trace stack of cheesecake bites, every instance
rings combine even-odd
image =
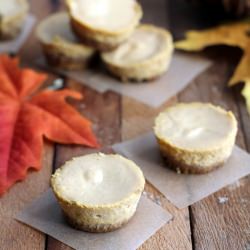
[[[40,23],[37,28],[37,36],[42,46],[48,64],[54,67],[67,70],[79,70],[88,67],[91,60],[97,55],[105,65],[109,72],[123,81],[131,80],[137,82],[153,79],[163,74],[167,69],[171,59],[173,48],[172,35],[166,30],[153,25],[143,24],[139,24],[143,14],[142,8],[138,2],[134,0],[111,0],[99,1],[77,0],[66,0],[67,12],[61,12],[49,16]]]

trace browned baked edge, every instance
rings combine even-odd
[[[62,69],[71,70],[85,69],[89,61],[89,60],[86,59],[86,60],[78,58],[73,58],[69,57],[62,53],[57,52],[48,46],[43,46],[43,51],[47,62],[50,66]]]
[[[0,31],[0,40],[2,41],[6,41],[11,40],[15,38],[19,35],[20,35],[21,31],[21,27],[17,27],[16,29],[11,31],[12,32],[5,33],[7,32]]]
[[[106,65],[107,71],[107,73],[112,77],[120,81],[124,84],[135,84],[135,85],[139,83],[140,84],[149,84],[154,83],[154,81],[158,80],[164,73],[153,76],[152,76],[149,78],[137,79],[133,77],[129,77],[116,74],[114,71],[109,70],[107,66]]]
[[[6,40],[10,40],[16,38],[21,33],[24,23],[25,19],[27,15],[28,9],[26,9],[21,13],[7,21],[6,22],[0,18],[0,40],[4,41]]]
[[[74,228],[78,230],[80,230],[93,233],[104,233],[114,231],[118,229],[128,223],[129,221],[133,216],[133,214],[130,218],[115,224],[102,224],[90,225],[81,223],[81,224],[78,223],[64,213],[64,216],[68,224]]]
[[[212,171],[224,165],[225,161],[217,163],[217,164],[206,167],[192,166],[178,161],[168,154],[168,155],[164,152],[161,151],[161,154],[168,167],[170,168],[176,172],[182,174],[204,174]]]
[[[88,32],[86,29],[85,32],[82,31],[85,28],[81,27],[82,30],[80,30],[78,27],[78,23],[74,22],[71,18],[71,23],[70,21],[71,27],[76,36],[80,39],[82,43],[88,46],[104,52],[111,51],[117,48],[120,44],[121,43],[114,45],[108,43],[102,42],[97,41],[89,36],[88,37]]]
[[[0,39],[1,41],[5,41],[14,39],[19,36],[22,30],[22,28],[24,20],[21,18],[17,18],[19,19],[15,21],[17,22],[10,22],[7,24],[5,24],[6,26],[8,25],[8,29],[2,29],[0,27]],[[1,27],[1,22],[0,25]]]

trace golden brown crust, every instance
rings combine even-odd
[[[168,68],[171,61],[173,48],[172,36],[168,31],[158,27],[151,25],[143,24],[136,29],[140,30],[144,30],[159,34],[161,34],[162,40],[163,38],[165,43],[163,49],[157,53],[152,57],[142,61],[125,65],[118,64],[111,59],[110,56],[113,52],[109,53],[102,53],[101,57],[106,67],[111,74],[117,77],[123,81],[121,82],[126,82],[131,81],[135,82],[150,81],[160,76],[165,72],[166,72]]]
[[[139,82],[144,82],[146,83],[151,81],[153,84],[153,80],[154,80],[162,76],[167,69],[170,63],[171,57],[167,59],[162,57],[161,59],[152,60],[152,62],[149,62],[144,64],[139,67],[133,67],[133,66],[125,68],[120,67],[107,62],[105,62],[105,65],[110,74],[119,79],[124,83],[128,82],[132,82],[135,84]]]
[[[24,17],[22,16],[19,17],[14,19],[10,21],[3,24],[0,24],[1,28],[0,29],[0,40],[4,40],[3,41],[12,39],[16,37],[20,34],[22,27],[24,19]]]
[[[36,33],[37,37],[41,44],[42,48],[47,60],[48,64],[54,67],[69,70],[84,69],[87,65],[92,59],[95,53],[93,49],[84,45],[80,43],[77,39],[72,33],[70,29],[69,18],[68,14],[65,12],[60,12],[50,16],[45,19],[37,26]],[[65,33],[60,32],[64,29]],[[58,26],[58,29],[55,28]]]
[[[157,137],[156,137],[159,145],[160,151],[163,156],[167,162],[167,166],[179,173],[190,174],[200,174],[207,173],[223,165],[227,160],[231,154],[234,145],[234,141],[230,142],[226,145],[219,148],[205,151],[190,151],[182,149],[182,150],[179,149]]]
[[[133,170],[138,176],[138,182],[135,190],[122,199],[118,201],[107,204],[101,204],[97,205],[85,203],[80,201],[67,199],[64,194],[64,189],[62,189],[56,185],[56,179],[60,178],[60,174],[62,170],[66,165],[71,164],[70,161],[65,163],[61,168],[57,170],[55,174],[51,178],[51,186],[53,191],[62,210],[66,217],[69,224],[78,229],[90,232],[107,232],[112,231],[120,227],[128,222],[135,213],[138,203],[145,185],[145,180],[143,174],[139,168],[130,160],[126,159],[126,163],[130,165]],[[110,157],[117,157],[117,155],[110,155]]]
[[[171,142],[168,138],[161,134],[157,127],[161,125],[164,126],[161,119],[161,114],[156,118],[154,130],[159,146],[161,153],[167,160],[169,167],[181,173],[200,174],[206,173],[211,171],[221,166],[227,161],[231,154],[235,143],[235,139],[237,132],[237,122],[233,114],[224,110],[221,108],[208,103],[179,103],[178,106],[182,108],[187,105],[192,105],[197,107],[206,105],[212,109],[214,109],[223,114],[228,116],[232,124],[232,128],[225,137],[224,140],[212,147],[204,148],[201,149],[197,148],[194,149],[190,148],[185,148],[179,147]],[[167,108],[171,110],[171,107]]]
[[[76,229],[81,230],[88,232],[95,233],[104,233],[114,231],[122,227],[122,226],[126,225],[133,216],[132,214],[131,218],[124,220],[118,223],[108,224],[98,224],[92,225],[85,223],[78,224],[80,223],[78,223],[74,220],[69,217],[64,213],[64,216],[66,220],[69,224],[70,225]]]
[[[140,80],[136,78],[132,78],[124,76],[119,76],[114,73],[111,73],[111,69],[110,71],[107,71],[107,75],[108,74],[112,77],[118,79],[116,80],[122,81],[123,84],[129,83],[130,84],[138,84],[139,81],[140,83],[141,84],[152,84],[162,76],[162,74],[160,74],[150,77],[152,78],[140,79]]]
[[[193,166],[178,161],[173,157],[169,154],[168,155],[165,151],[161,151],[161,154],[165,161],[167,166],[179,174],[204,174],[212,171],[224,165],[225,161],[218,163],[217,163],[214,165],[212,165],[204,167],[197,166],[191,165]]]
[[[77,21],[73,21],[71,18],[71,26],[73,31],[76,35],[81,41],[82,43],[94,48],[101,51],[110,51],[118,47],[120,43],[114,44],[106,42],[101,43],[101,42],[95,40],[92,36],[88,34],[88,30],[83,27],[81,27],[79,23]]]
[[[29,8],[28,2],[25,0],[20,0],[21,5],[22,3],[22,8],[19,9],[18,13],[13,16],[1,17],[1,14],[0,17],[0,40],[7,40],[12,39],[16,37],[20,34],[25,18],[27,15]]]
[[[54,67],[62,69],[70,70],[85,69],[88,64],[90,60],[90,58],[79,57],[77,58],[69,56],[68,56],[64,53],[63,53],[59,50],[56,49],[53,45],[49,45],[43,44],[42,47],[43,47],[43,51],[47,61],[47,63],[53,67]]]
[[[97,232],[101,233],[113,231],[121,227],[127,223],[133,216],[135,214],[137,205],[141,195],[142,191],[135,193],[127,199],[118,204],[113,205],[115,206],[93,207],[88,207],[74,203],[70,203],[58,195],[54,189],[53,190],[55,195],[60,205],[64,215],[68,223],[73,227],[79,230],[90,232]]]

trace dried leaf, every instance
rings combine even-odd
[[[2,194],[16,182],[24,179],[27,173],[28,169],[32,168],[38,170],[41,166],[41,158],[44,136],[51,140],[61,143],[71,143],[95,147],[99,146],[92,132],[90,121],[80,115],[73,107],[66,103],[65,98],[70,97],[78,99],[82,98],[80,93],[69,90],[53,91],[45,90],[32,97],[31,96],[42,84],[46,78],[46,74],[41,74],[29,69],[20,69],[18,65],[18,59],[12,59],[7,56],[0,56],[0,152],[0,195]]]
[[[201,31],[190,31],[186,32],[186,39],[176,42],[175,45],[176,48],[188,51],[199,51],[209,46],[218,45],[222,45],[235,46],[244,49],[248,40],[247,34],[250,30],[250,22],[241,22],[239,23],[235,23],[231,24],[223,25],[213,28]]]
[[[245,82],[244,88],[242,93],[246,100],[249,113],[250,115],[250,96],[249,92],[250,72],[250,24],[249,20],[244,22],[241,22],[223,25],[217,27],[202,31],[188,31],[186,34],[186,39],[175,43],[175,48],[190,51],[199,51],[209,46],[218,45],[225,45],[237,47],[241,48],[243,51],[243,55],[240,62],[235,71],[228,84],[231,86],[241,82]]]
[[[229,81],[229,86],[232,86],[240,82],[250,82],[250,39],[248,43],[248,44],[245,48],[244,53],[233,75]]]
[[[250,115],[250,81],[247,81],[244,86],[243,91],[242,89],[242,94],[244,97],[246,101],[247,109]]]

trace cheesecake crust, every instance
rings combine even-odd
[[[42,44],[43,53],[44,53],[47,62],[50,66],[62,69],[71,70],[85,69],[88,65],[92,58],[87,56],[77,56],[75,57],[71,55],[67,55],[64,51],[55,45],[51,44]]]
[[[156,124],[154,129],[156,138],[157,139],[161,154],[167,163],[167,166],[179,173],[190,174],[202,174],[210,172],[215,169],[219,168],[221,166],[227,161],[231,154],[235,143],[235,139],[237,131],[237,122],[232,112],[230,111],[226,113],[231,121],[233,125],[233,130],[229,131],[223,142],[219,143],[214,147],[209,147],[205,149],[182,148],[175,145],[167,138],[162,136],[161,134],[157,133]],[[216,109],[220,112],[226,112],[219,107],[214,106],[210,104],[201,104],[204,105],[209,105],[211,108]],[[199,103],[191,103],[187,104],[183,103],[181,104],[176,104],[182,106],[189,105],[202,105]]]
[[[113,231],[121,227],[127,223],[132,218],[136,211],[137,205],[141,196],[143,190],[139,190],[117,203],[97,206],[91,206],[87,205],[79,204],[75,202],[70,202],[64,199],[57,191],[53,189],[55,195],[60,205],[67,222],[72,226],[77,229],[89,232],[94,232],[103,233]],[[53,188],[53,183],[51,187]]]
[[[54,14],[41,22],[37,27],[36,34],[40,42],[45,56],[48,64],[54,67],[69,70],[84,69],[88,64],[93,57],[95,53],[94,49],[83,45],[78,41],[76,37],[72,41],[67,38],[64,38],[63,35],[60,35],[60,30],[57,35],[53,30],[53,34],[50,30],[50,26],[57,25],[68,25],[70,28],[69,17],[66,12],[59,12],[61,13]],[[50,34],[50,39],[47,38],[48,34]],[[70,34],[73,35],[69,29]]]
[[[78,230],[80,230],[93,233],[102,233],[111,232],[116,230],[120,228],[128,223],[130,219],[126,219],[117,223],[97,224],[93,225],[85,223],[79,223],[69,217],[65,214],[64,215],[64,216],[68,224],[69,224],[74,228]],[[132,214],[131,219],[133,216]]]
[[[137,206],[141,196],[145,184],[145,180],[141,171],[131,160],[125,159],[127,164],[129,165],[138,179],[136,185],[133,190],[121,199],[112,203],[96,205],[87,203],[82,201],[68,199],[64,197],[63,189],[56,185],[56,179],[60,177],[62,169],[68,164],[71,162],[64,163],[66,164],[56,171],[56,172],[51,178],[51,183],[52,189],[68,223],[75,228],[86,231],[91,232],[107,232],[115,230],[119,228],[128,222],[132,218],[136,211]],[[111,159],[116,159],[117,155],[110,155]]]
[[[20,34],[25,18],[27,15],[29,9],[29,5],[27,1],[25,0],[19,0],[22,6],[22,8],[20,8],[19,12],[12,16],[2,17],[0,15],[0,40],[8,40],[12,39],[16,37]]]
[[[223,166],[226,161],[219,162],[213,165],[207,166],[205,168],[198,165],[197,166],[193,165],[189,165],[185,163],[181,162],[180,162],[170,155],[163,151],[161,151],[161,154],[168,167],[170,168],[179,174],[204,174],[212,171]]]
[[[109,72],[120,79],[125,83],[129,81],[137,82],[148,81],[155,79],[161,76],[168,68],[172,57],[173,47],[173,43],[171,34],[166,30],[156,27],[152,25],[148,25],[144,24],[139,26],[138,29],[161,34],[162,38],[164,39],[166,43],[163,49],[158,53],[152,57],[148,59],[136,63],[132,63],[128,65],[122,65],[114,63],[109,57],[109,53],[102,52],[101,57],[105,65]]]

